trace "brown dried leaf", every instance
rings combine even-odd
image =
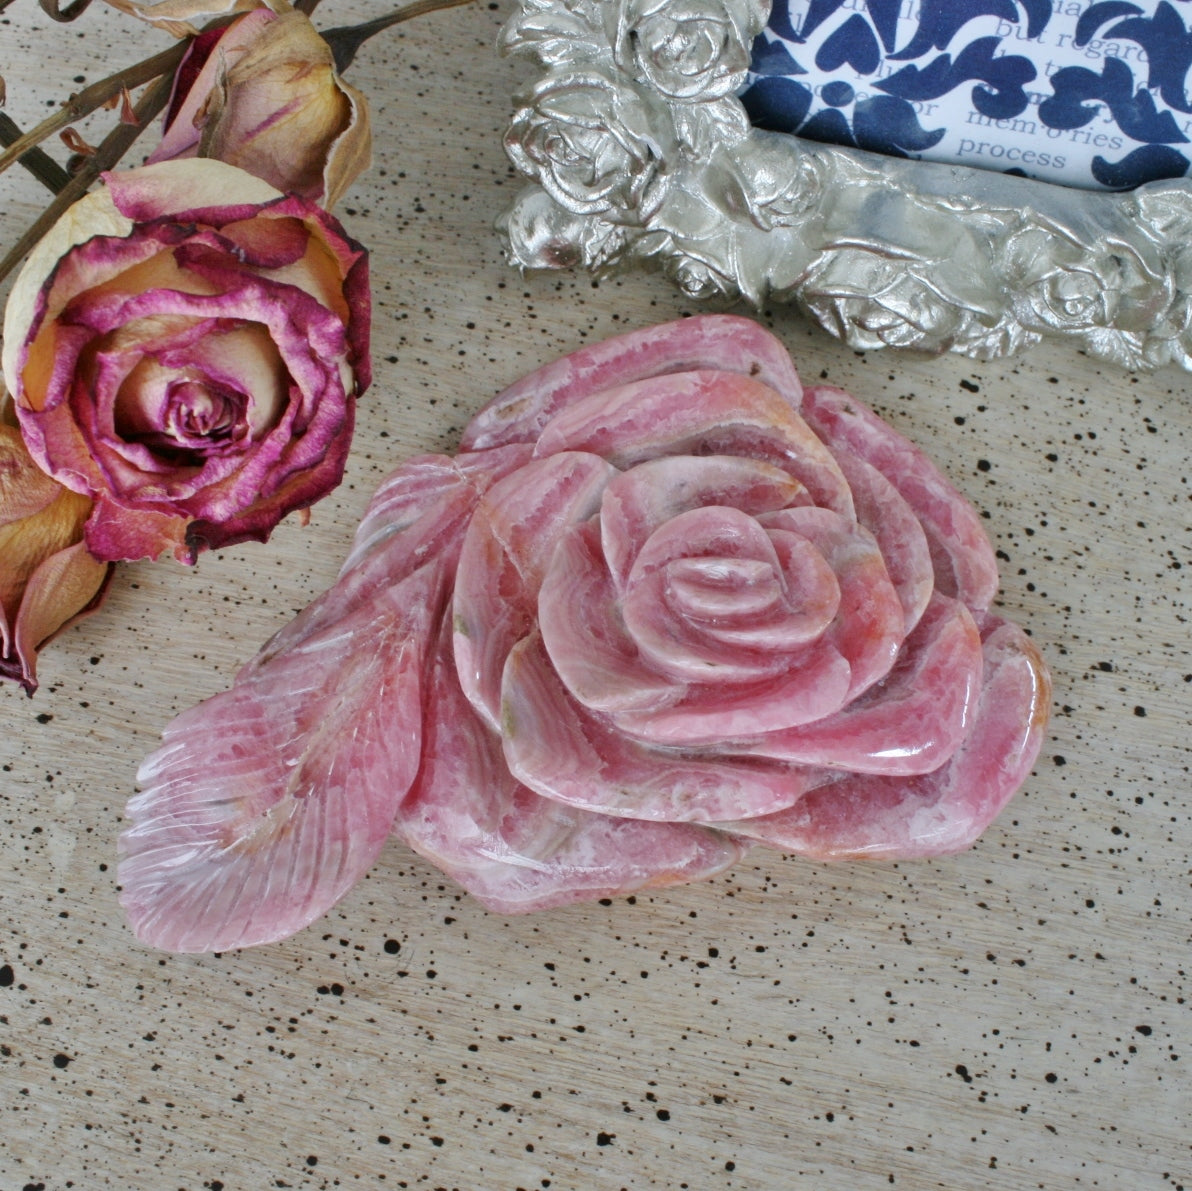
[[[75,128],[67,128],[59,133],[61,140],[72,153],[85,157],[93,156],[97,149],[88,143]]]
[[[303,13],[288,12],[267,23],[247,48],[213,83],[197,153],[239,166],[287,192],[295,192],[331,208],[371,161],[371,136],[366,97],[338,77],[330,48]]]

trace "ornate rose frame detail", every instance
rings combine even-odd
[[[511,263],[526,269],[583,267],[599,275],[643,264],[659,269],[691,298],[795,303],[829,331],[860,350],[894,346],[989,360],[1058,336],[1096,357],[1138,370],[1173,362],[1192,371],[1192,183],[1184,179],[1151,183],[1127,193],[1085,191],[966,167],[932,164],[831,147],[752,127],[736,94],[744,83],[753,39],[766,23],[771,0],[523,0],[500,36],[503,51],[532,58],[543,72],[518,98],[505,144],[514,165],[531,181],[499,223]]]

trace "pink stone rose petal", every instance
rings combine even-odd
[[[535,634],[518,643],[510,653],[504,676],[502,715],[505,755],[510,771],[544,797],[605,814],[655,821],[687,822],[767,814],[788,806],[828,776],[823,771],[778,762],[649,748],[620,734],[605,717],[584,710],[570,698],[550,662],[540,637]]]
[[[772,733],[733,745],[734,751],[796,763],[869,773],[907,775],[931,772],[949,759],[971,729],[975,704],[981,687],[982,655],[980,636],[970,613],[961,602],[937,594],[904,645],[897,662],[886,678],[835,714],[809,725]]]
[[[772,536],[753,518],[733,508],[710,507],[688,510],[657,529],[641,548],[626,584],[621,610],[626,631],[645,661],[659,672],[681,683],[750,682],[786,670],[831,625],[840,604],[841,590],[832,569],[812,543],[789,534],[780,553]]]
[[[733,316],[703,315],[635,331],[586,347],[534,371],[499,394],[474,417],[465,430],[462,445],[467,450],[518,441],[533,442],[556,413],[589,395],[665,374],[711,368],[752,377],[781,394],[792,409],[799,410],[803,389],[786,350],[780,341],[752,320]]]
[[[465,694],[479,714],[496,730],[499,723],[501,674],[510,648],[527,633],[534,622],[543,575],[560,537],[576,522],[594,516],[607,483],[618,472],[599,457],[580,453],[564,453],[523,466],[509,480],[494,485],[477,506],[466,531],[456,577],[453,608],[456,667]]]
[[[645,663],[625,629],[618,606],[617,593],[602,557],[599,525],[592,521],[573,527],[557,545],[542,581],[538,602],[538,624],[553,661],[571,695],[587,708],[604,711],[653,708],[670,705],[683,695],[683,688]]]
[[[900,860],[944,855],[971,847],[1027,778],[1043,741],[1049,709],[1050,679],[1037,649],[1021,629],[1005,622],[992,622],[983,640],[984,678],[972,730],[950,760],[929,775],[902,777],[844,774],[836,782],[813,791],[788,810],[774,815],[720,826],[776,848],[822,860],[864,859]]]
[[[274,635],[255,658],[244,667],[237,679],[244,678],[274,657],[353,614],[362,605],[373,599],[378,589],[399,583],[433,560],[450,569],[455,563],[468,519],[487,487],[528,460],[528,449],[520,445],[451,458],[438,455],[416,457],[406,462],[383,482],[372,499],[355,536],[354,544],[335,584]]]
[[[799,726],[834,713],[889,672],[903,639],[904,617],[902,605],[890,581],[872,535],[828,508],[796,507],[760,515],[757,522],[778,532],[788,530],[811,541],[828,562],[840,586],[840,606],[835,622],[805,653],[791,655],[784,669],[770,679],[747,689],[717,685],[693,686],[679,699],[658,708],[618,709],[614,718],[619,728],[638,740],[667,745],[704,745]],[[547,637],[548,648],[555,659],[555,648]]]
[[[930,546],[918,517],[895,487],[875,468],[847,450],[836,450],[836,458],[847,479],[853,496],[858,523],[873,534],[885,564],[886,569],[903,605],[906,634],[911,632],[926,608],[934,590],[935,580]]]
[[[927,535],[935,566],[937,591],[962,599],[974,612],[989,608],[996,594],[999,581],[993,552],[977,511],[943,476],[925,454],[855,398],[839,390],[821,385],[807,389],[803,414],[829,447],[844,447],[871,464],[888,479],[910,505]]]
[[[449,636],[443,634],[430,675],[423,765],[413,789],[398,811],[395,830],[404,843],[430,859],[495,913],[520,913],[710,877],[737,861],[747,846],[722,833],[686,824],[619,819],[566,806],[535,794],[516,780],[504,762],[499,737],[476,719],[455,678]]]
[[[746,686],[698,685],[676,682],[645,662],[621,619],[615,589],[602,558],[599,526],[585,522],[566,535],[554,553],[539,596],[539,627],[552,661],[570,695],[589,710],[610,713],[620,730],[646,743],[677,745],[703,744],[808,722],[838,710],[848,693],[851,672],[848,660],[832,645],[818,642],[798,657],[798,662]]]
[[[852,517],[854,509],[847,483],[835,459],[784,397],[759,381],[731,372],[706,370],[673,374],[596,393],[563,407],[546,425],[535,446],[535,454],[545,456],[566,450],[586,451],[602,456],[623,470],[663,455],[734,455],[769,463],[785,471],[804,485],[816,503]]]
[[[751,515],[811,501],[804,486],[782,469],[750,459],[731,456],[679,456],[647,461],[615,477],[605,491],[600,512],[604,556],[616,585],[623,590],[635,557],[651,534],[666,522],[682,512],[709,505],[730,507]]]
[[[792,508],[761,515],[758,521],[776,533],[787,531],[811,541],[829,564],[841,588],[837,617],[825,636],[848,661],[851,678],[847,697],[852,700],[888,673],[904,640],[905,620],[902,604],[887,571],[876,541],[866,529],[825,508]]]
[[[808,649],[805,657],[770,679],[745,686],[724,686],[704,685],[689,689],[682,699],[658,710],[619,710],[611,717],[619,730],[635,740],[663,747],[711,747],[724,742],[812,722],[833,713],[845,704],[849,686],[849,662],[823,640]]]
[[[461,454],[455,457],[439,455],[420,456],[403,463],[385,479],[374,494],[357,529],[350,552],[341,569],[341,576],[358,568],[367,557],[383,549],[389,557],[388,566],[395,568],[399,577],[434,557],[463,533],[457,516],[474,508],[490,486],[530,461],[530,451],[526,446],[516,445],[484,452]],[[399,561],[391,556],[393,550],[399,550]]]

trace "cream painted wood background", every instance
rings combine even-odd
[[[451,449],[471,411],[521,373],[580,344],[693,309],[657,277],[518,276],[504,266],[491,224],[518,187],[499,142],[522,67],[499,60],[493,43],[511,0],[426,17],[371,42],[350,75],[373,99],[377,162],[339,211],[374,254],[376,383],[362,404],[348,479],[304,528],[286,523],[270,544],[225,550],[189,570],[171,563],[121,568],[105,608],[45,652],[37,698],[0,694],[0,1189],[243,1191],[271,1188],[641,1189],[1112,1188],[1165,1191],[1192,1184],[1189,1006],[1190,623],[1192,382],[1180,372],[1131,377],[1058,349],[995,365],[850,352],[786,310],[764,314],[806,375],[848,387],[923,445],[983,512],[1002,560],[1004,612],[1028,625],[1055,671],[1055,719],[1032,780],[973,852],[936,863],[823,867],[764,852],[710,884],[513,920],[491,916],[397,843],[331,916],[282,945],[219,957],[180,958],[146,951],[124,926],[115,893],[115,839],[136,766],[172,715],[228,684],[237,665],[332,579],[370,491],[391,466],[416,451]],[[7,111],[26,128],[76,87],[166,43],[98,1],[76,25],[54,27],[29,0],[20,0],[0,18],[0,72],[8,82]],[[0,178],[3,241],[11,242],[42,200],[34,184],[15,170]],[[324,27],[377,14],[380,4],[327,0],[318,16]]]

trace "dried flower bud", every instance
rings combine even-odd
[[[197,156],[218,159],[246,170],[286,193],[295,193],[330,208],[370,162],[371,136],[365,97],[337,76],[331,50],[304,14],[292,11],[280,15],[259,7],[217,34],[208,33],[198,40],[181,66],[161,145],[148,160],[154,162]]]

